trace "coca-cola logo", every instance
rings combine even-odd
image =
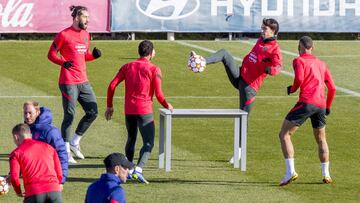
[[[30,23],[33,17],[32,10],[34,6],[34,3],[23,3],[22,0],[10,0],[3,4],[0,3],[0,10],[1,26],[4,27],[20,27],[31,26],[31,24]]]

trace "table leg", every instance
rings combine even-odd
[[[171,141],[172,121],[172,116],[170,115],[166,115],[166,146],[165,146],[166,166],[165,171],[167,172],[171,170]]]
[[[234,156],[233,154],[234,160],[234,168],[239,168],[239,150],[240,128],[240,117],[235,117],[234,122]]]
[[[165,145],[164,140],[164,116],[160,114],[159,131],[159,168],[163,169],[165,165],[164,162],[164,143]]]
[[[241,160],[241,171],[246,171],[246,167],[247,151],[247,126],[248,126],[247,122],[248,122],[247,115],[242,115],[241,120],[241,155],[242,153]]]

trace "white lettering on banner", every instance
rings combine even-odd
[[[255,0],[240,0],[240,1],[242,4],[244,8],[244,16],[250,16],[250,11],[251,7]]]
[[[261,4],[262,10],[262,15],[265,16],[281,16],[283,12],[283,0],[276,0],[276,9],[274,10],[269,10],[268,7],[268,0],[262,0],[262,6]]]
[[[349,3],[345,1],[347,0],[340,0],[339,13],[340,16],[346,16],[346,10],[349,9],[353,9],[355,10],[355,14],[356,16],[360,16],[360,0],[355,0],[355,2],[353,3]]]
[[[211,0],[211,16],[217,16],[217,8],[220,7],[226,7],[227,13],[228,14],[233,13],[233,0]]]
[[[297,4],[302,4],[302,16],[336,16],[336,11],[337,5],[335,0],[312,0],[310,5],[310,0],[304,0],[300,1],[296,1]],[[294,16],[294,0],[261,0],[261,16],[284,16],[284,2],[287,2],[287,16]],[[255,0],[211,0],[211,16],[218,16],[218,11],[217,13],[219,7],[226,7],[227,13],[233,13],[234,5],[238,4],[242,4],[243,10],[243,16],[251,16],[251,9]],[[355,16],[360,16],[360,0],[351,0],[354,2],[347,2],[350,0],[339,0],[339,16],[346,16],[346,11],[355,10]],[[273,9],[269,9],[269,3],[276,3],[276,7]],[[300,6],[296,6],[296,10],[300,8]],[[313,9],[312,12],[310,15],[310,9]],[[324,5],[324,7],[321,6]]]
[[[1,21],[2,27],[9,27],[10,25],[13,27],[19,27],[17,26],[23,27],[27,26],[31,22],[33,15],[31,12],[34,5],[33,3],[22,3],[22,0],[9,0],[5,6],[4,6],[0,4],[0,16],[2,17]]]
[[[328,9],[322,9],[320,8],[321,4],[321,0],[315,0],[314,1],[314,16],[333,16],[335,13],[335,0],[322,0],[327,2],[327,5]]]
[[[288,16],[293,16],[294,14],[294,5],[293,0],[288,0],[287,2]]]
[[[310,7],[309,0],[303,0],[303,16],[309,16],[309,15],[310,11],[309,13]]]
[[[147,1],[140,0],[136,0],[136,5],[138,10],[145,15],[152,18],[163,20],[175,20],[179,19],[184,18],[191,15],[197,11],[200,5],[200,0],[165,0],[167,1],[161,0],[150,0],[147,5],[145,9],[140,6],[140,2],[145,2]],[[168,7],[172,7],[173,9],[171,15],[166,15],[155,13],[158,11]],[[190,2],[195,2],[196,4],[189,12],[183,13],[185,8],[189,3]]]

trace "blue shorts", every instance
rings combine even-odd
[[[312,125],[313,128],[318,129],[323,128],[326,124],[326,119],[325,112],[326,114],[326,109],[310,104],[306,103],[297,103],[290,111],[287,115],[285,119],[297,125],[298,126],[300,126],[310,117]]]

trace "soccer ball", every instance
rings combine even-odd
[[[201,56],[196,54],[195,52],[191,52],[188,62],[188,65],[189,69],[195,73],[203,72],[205,70],[206,62],[204,58],[204,57]]]
[[[0,176],[0,196],[3,195],[7,194],[9,191],[9,184],[7,183],[5,178]]]

